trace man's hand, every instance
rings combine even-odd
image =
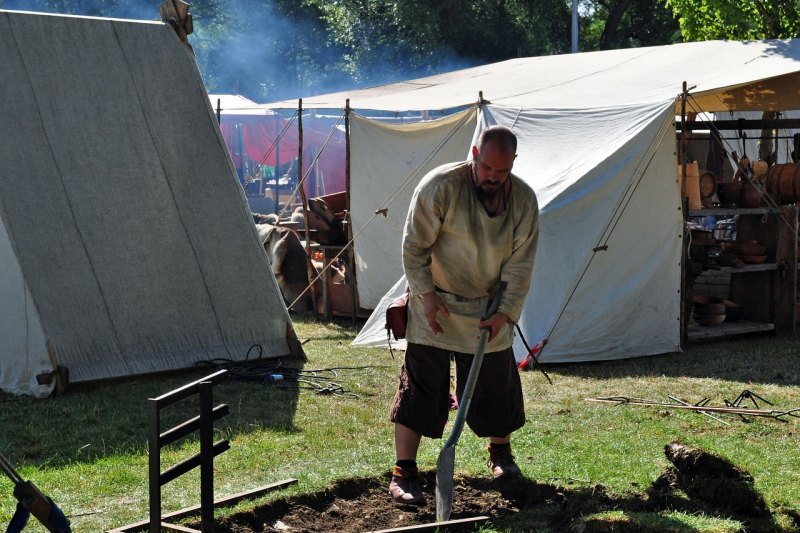
[[[434,292],[430,292],[422,294],[425,315],[429,326],[432,332],[437,335],[444,332],[443,329],[436,319],[437,313],[441,312],[446,317],[450,317],[450,313],[444,302],[439,295]]]
[[[491,332],[490,331],[489,341],[493,340],[500,331],[503,326],[509,322],[510,318],[504,313],[496,313],[487,319],[481,320],[478,327],[482,330],[485,328],[490,328]]]

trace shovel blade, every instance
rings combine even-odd
[[[451,514],[453,501],[453,483],[455,452],[455,446],[445,446],[440,453],[437,462],[435,495],[436,497],[436,518],[437,522],[443,522],[449,520]]]

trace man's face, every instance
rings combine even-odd
[[[485,193],[490,196],[498,192],[507,180],[512,169],[514,160],[516,156],[513,151],[502,145],[494,142],[485,142],[481,148],[480,153],[476,147],[473,147],[472,152],[475,164],[476,186]]]

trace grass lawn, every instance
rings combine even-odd
[[[694,345],[682,353],[609,362],[547,366],[554,383],[551,387],[537,371],[522,373],[527,415],[527,425],[513,436],[514,451],[525,476],[539,483],[580,488],[598,488],[613,496],[644,492],[670,464],[664,454],[664,445],[676,439],[721,455],[751,473],[756,487],[776,513],[772,521],[775,531],[797,531],[791,516],[800,516],[800,456],[797,452],[800,421],[795,418],[786,423],[769,419],[723,416],[729,426],[694,412],[656,407],[618,406],[585,402],[587,397],[624,396],[667,401],[670,394],[694,403],[706,397],[717,406],[749,389],[783,409],[800,407],[800,341],[795,335],[765,335]],[[217,514],[221,517],[277,498],[320,491],[341,479],[384,475],[393,463],[393,429],[386,416],[402,357],[392,358],[387,351],[350,347],[350,342],[358,330],[347,321],[326,323],[297,321],[296,328],[307,355],[303,388],[286,387],[287,382],[227,381],[215,387],[215,400],[230,405],[231,414],[216,423],[217,438],[229,438],[232,448],[215,459],[215,487],[217,498],[294,477],[298,484]],[[211,373],[208,369],[72,385],[63,397],[44,399],[0,395],[0,452],[70,515],[75,532],[97,532],[147,518],[147,400]],[[600,520],[665,524],[663,531],[723,532],[742,531],[742,523],[723,516],[676,512],[648,516],[633,516],[610,509]],[[484,442],[466,430],[458,444],[456,473],[486,476]],[[164,512],[199,503],[199,473],[193,472],[163,487]],[[547,531],[547,515],[555,510],[538,507],[482,531]],[[164,428],[196,415],[197,403],[187,400],[165,410]],[[161,462],[164,468],[198,451],[195,439],[164,449]],[[11,482],[3,476],[0,480],[0,524],[6,524],[15,510]],[[423,440],[419,457],[420,469],[434,469],[442,441]],[[45,531],[33,523],[27,531]]]

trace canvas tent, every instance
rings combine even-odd
[[[61,365],[68,369],[71,382],[182,368],[213,357],[244,359],[250,346],[260,344],[265,356],[288,355],[290,320],[259,240],[190,51],[181,43],[170,26],[156,23],[0,11],[0,112],[4,118],[0,148],[0,388],[15,393],[46,395],[53,385],[40,385],[35,378]]]
[[[684,80],[690,89],[686,110],[712,112],[798,109],[800,102],[800,40],[772,40],[753,42],[714,41],[554,56],[522,58],[374,88],[303,98],[305,108],[340,108],[348,98],[352,109],[411,110],[479,107],[476,133],[486,124],[499,123],[512,127],[521,139],[514,171],[536,189],[541,208],[541,235],[533,282],[520,324],[530,344],[549,337],[542,361],[549,362],[610,359],[669,352],[680,349],[681,234],[683,221],[678,180],[674,121]],[[386,343],[379,294],[402,287],[399,245],[407,204],[393,202],[377,238],[368,234],[374,211],[395,195],[398,183],[408,178],[411,189],[431,165],[415,170],[419,158],[406,162],[391,147],[397,141],[407,151],[419,134],[419,153],[439,145],[421,133],[438,125],[434,122],[421,126],[413,133],[362,120],[351,119],[351,204],[355,237],[358,287],[363,307],[376,306],[376,311],[355,342],[375,346]],[[470,144],[464,143],[449,154],[454,159],[464,159]],[[269,107],[289,107],[291,102],[277,102]],[[486,100],[476,105],[480,91]]]
[[[296,112],[289,114],[288,118],[267,108],[258,105],[240,95],[222,95],[210,94],[209,99],[218,116],[222,133],[238,172],[245,181],[248,177],[243,169],[242,153],[255,164],[274,166],[288,163],[299,155],[300,132]],[[302,133],[303,143],[303,174],[307,175],[303,185],[308,196],[317,196],[345,191],[345,149],[344,134],[336,125],[335,121],[306,112],[303,117]]]

